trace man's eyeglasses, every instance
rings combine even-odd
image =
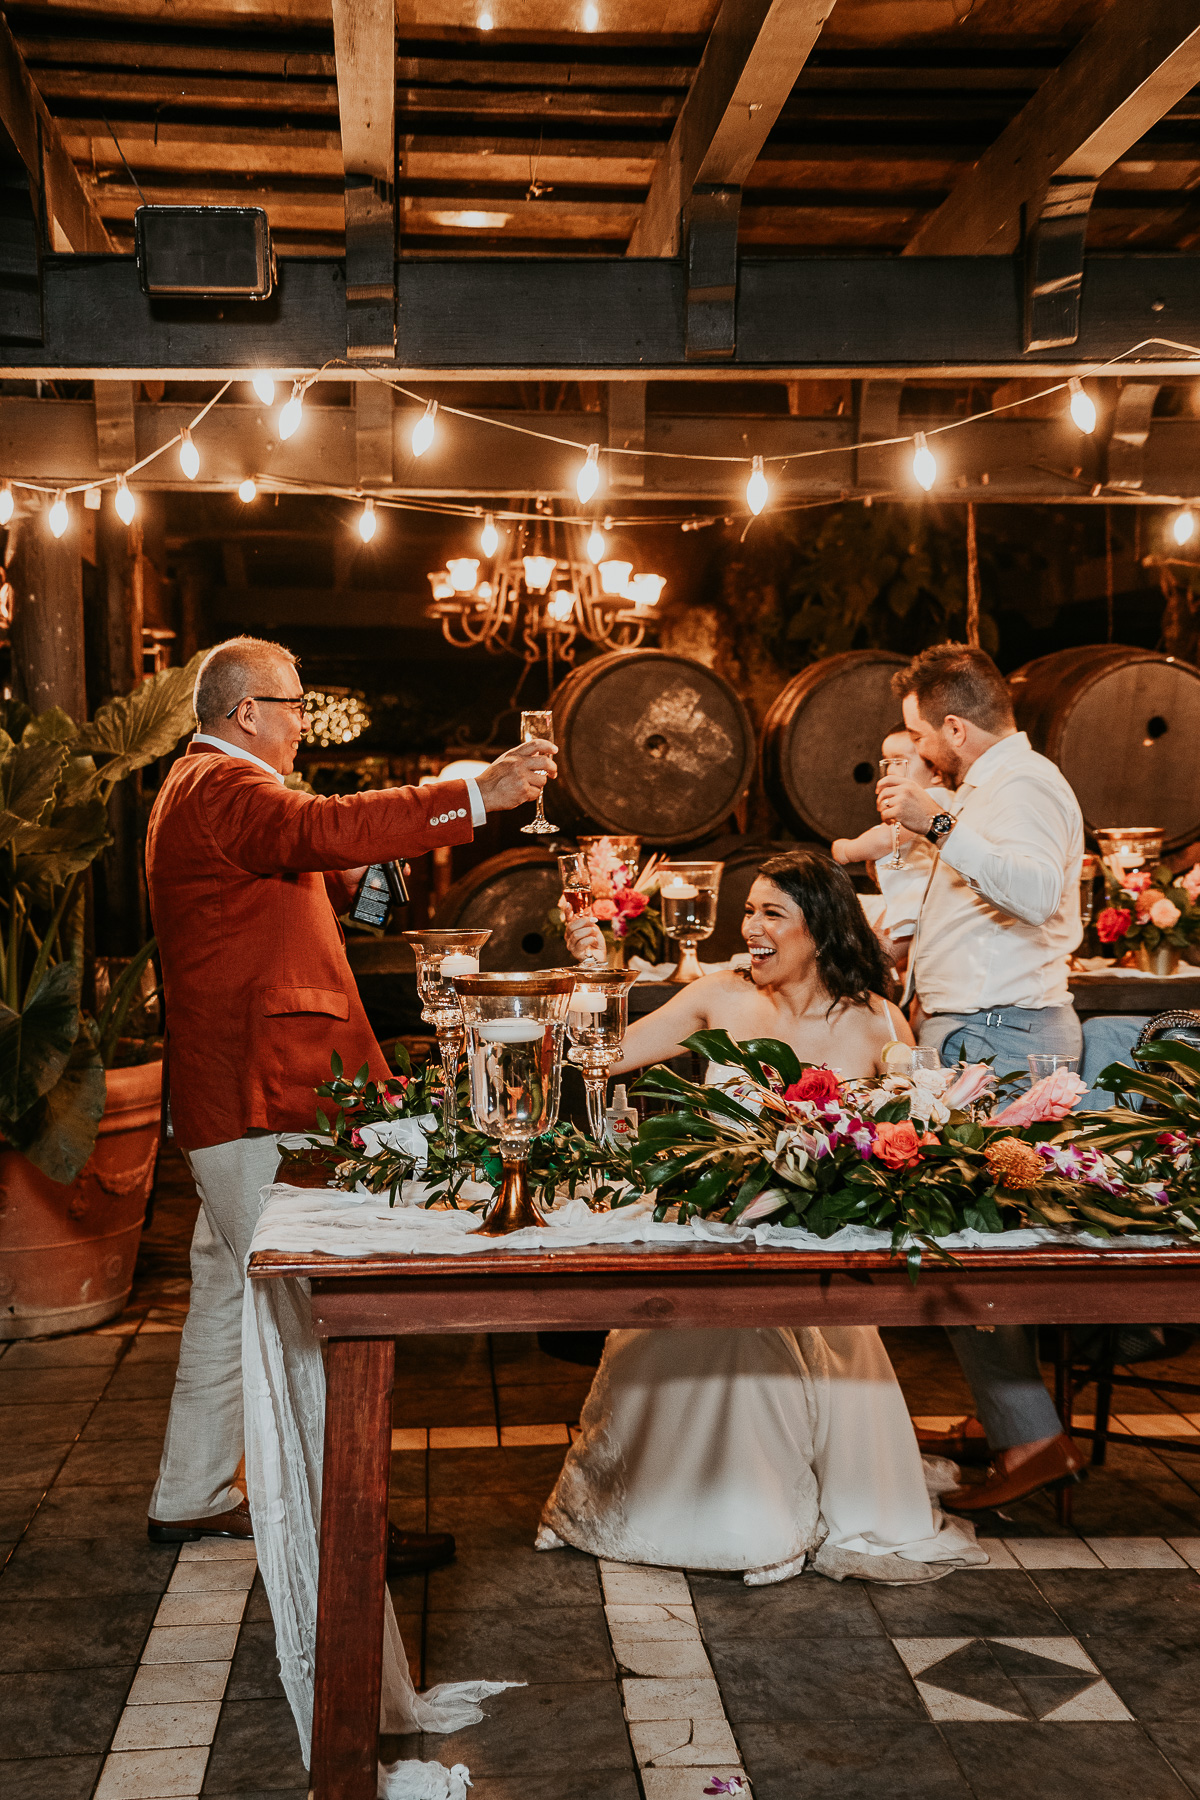
[[[292,697],[291,696],[243,696],[226,715],[226,719],[231,719],[245,701],[250,700],[262,704],[279,704],[293,708],[298,719],[303,720],[311,710],[311,702],[308,696]]]

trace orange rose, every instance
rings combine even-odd
[[[898,1170],[915,1167],[920,1159],[920,1146],[923,1141],[935,1141],[926,1134],[924,1140],[919,1134],[911,1121],[877,1123],[871,1149],[872,1155],[889,1169]]]

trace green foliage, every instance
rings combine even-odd
[[[184,668],[169,668],[149,678],[127,695],[119,696],[99,707],[92,721],[81,728],[74,740],[74,751],[103,759],[98,780],[105,794],[124,776],[171,752],[185,731],[193,728],[192,691],[205,652],[199,652]]]

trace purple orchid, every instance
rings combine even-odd
[[[748,1783],[740,1776],[733,1776],[727,1780],[714,1775],[709,1778],[711,1783],[705,1787],[703,1791],[705,1795],[719,1795],[736,1796],[750,1793]]]

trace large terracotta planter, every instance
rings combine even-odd
[[[74,1184],[52,1182],[16,1150],[0,1150],[0,1341],[91,1328],[120,1312],[129,1294],[149,1195],[153,1184],[160,1129],[162,1063],[156,1062],[107,1071],[107,1102],[94,1152]]]

